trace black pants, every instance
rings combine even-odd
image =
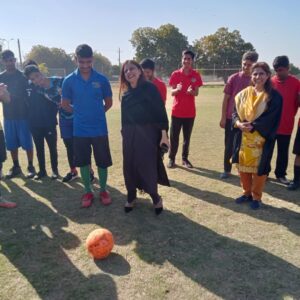
[[[69,166],[71,170],[75,168],[74,147],[73,142],[73,137],[71,138],[64,138],[63,141],[66,148],[68,161],[69,165]]]
[[[286,176],[286,172],[288,164],[288,155],[291,136],[292,135],[284,135],[278,134],[276,135],[277,149],[277,155],[275,173],[276,177],[278,178]]]
[[[232,128],[232,121],[231,119],[227,119],[226,121],[225,130],[225,137],[224,141],[225,145],[224,156],[224,172],[231,172],[232,166],[230,160],[232,156],[233,148],[233,144],[234,134]]]
[[[44,127],[32,127],[31,130],[36,149],[38,162],[39,164],[39,168],[41,172],[45,172],[46,171],[45,164],[45,158],[44,139],[47,142],[50,154],[51,167],[53,172],[57,173],[58,169],[58,165],[57,144],[57,136],[56,127],[52,128]]]
[[[171,126],[170,133],[170,147],[169,158],[173,160],[175,160],[176,155],[178,150],[179,142],[179,137],[181,129],[182,127],[183,133],[183,142],[182,155],[182,159],[187,159],[189,154],[189,150],[190,140],[191,135],[195,118],[179,118],[172,116]]]

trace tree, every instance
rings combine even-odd
[[[207,68],[216,69],[216,73],[219,77],[223,77],[225,81],[232,71],[227,71],[223,69],[227,68],[240,67],[241,63],[242,55],[247,51],[256,51],[252,44],[243,40],[239,31],[235,30],[231,32],[227,28],[221,27],[213,34],[203,37],[198,40],[194,41],[193,46],[195,51],[197,55],[196,62],[198,68]],[[223,70],[217,70],[222,68]]]
[[[300,78],[300,69],[293,64],[291,62],[290,67],[290,73],[293,75],[298,76],[296,77]]]
[[[100,53],[96,52],[94,52],[94,62],[93,66],[97,71],[102,73],[108,77],[110,78],[112,74],[112,65],[108,58],[107,58]]]
[[[31,51],[26,55],[26,59],[31,59],[35,61],[39,64],[40,64],[44,63],[48,69],[51,68],[61,68],[65,69],[67,74],[73,71],[75,67],[75,63],[72,59],[72,55],[67,54],[63,49],[57,48],[49,48],[41,45],[37,45],[32,47]]]
[[[139,61],[145,58],[149,58],[153,59],[156,63],[156,70],[164,75],[170,75],[171,72],[179,67],[181,59],[181,54],[184,49],[189,48],[187,37],[180,33],[178,28],[171,24],[167,24],[161,26],[157,29],[146,27],[136,29],[133,33],[130,41],[136,52],[135,56],[137,61]]]

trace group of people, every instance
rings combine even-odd
[[[34,61],[26,61],[23,73],[16,68],[16,62],[13,52],[7,50],[2,53],[2,61],[6,70],[0,74],[0,99],[3,103],[4,123],[4,134],[0,126],[0,169],[2,177],[2,163],[6,158],[6,149],[11,152],[13,164],[6,177],[12,178],[18,175],[21,171],[18,159],[18,148],[22,147],[27,153],[28,162],[27,177],[40,180],[47,175],[45,161],[44,140],[48,143],[52,172],[51,179],[58,179],[57,138],[56,126],[58,113],[60,132],[66,149],[70,170],[61,181],[68,182],[78,177],[78,167],[85,191],[81,199],[81,207],[86,208],[90,207],[95,199],[91,184],[94,178],[91,159],[93,153],[98,174],[100,187],[99,200],[105,205],[109,205],[112,200],[107,188],[108,168],[112,165],[107,128],[106,113],[112,106],[112,90],[107,78],[93,69],[93,50],[89,45],[83,44],[76,47],[75,56],[77,69],[65,78],[49,77],[44,76]],[[300,185],[300,128],[297,134],[294,149],[296,155],[294,179],[290,184],[286,179],[289,146],[295,115],[299,105],[300,85],[299,80],[289,74],[289,64],[287,56],[277,57],[274,62],[275,76],[271,78],[270,67],[264,62],[257,63],[258,55],[254,52],[246,52],[242,58],[242,71],[231,76],[225,87],[220,126],[225,129],[224,171],[221,175],[222,180],[231,175],[232,163],[237,165],[243,191],[243,195],[235,199],[237,203],[249,202],[251,208],[256,209],[260,207],[263,188],[267,177],[271,169],[270,164],[275,143],[278,145],[278,156],[275,174],[282,183],[289,184],[288,189],[297,189]],[[158,192],[158,184],[169,186],[169,181],[162,158],[168,151],[169,160],[167,164],[168,168],[175,168],[181,128],[183,132],[182,165],[188,168],[194,168],[189,159],[189,146],[196,113],[195,98],[203,84],[200,73],[193,69],[194,53],[185,49],[182,53],[182,67],[171,74],[169,85],[174,99],[172,108],[169,139],[169,124],[165,106],[167,95],[167,88],[163,81],[155,76],[155,62],[148,58],[138,63],[133,60],[124,61],[120,76],[121,125],[123,153],[123,171],[127,195],[127,200],[124,207],[126,214],[133,210],[138,190],[148,193],[152,200],[155,213],[160,214],[163,210],[163,201]],[[35,171],[33,164],[33,146],[31,135],[35,145],[40,171]],[[0,199],[0,207],[15,208],[15,203]]]
[[[289,147],[295,119],[300,103],[300,80],[289,74],[289,60],[287,56],[279,56],[274,59],[273,64],[275,75],[271,76],[271,71],[267,63],[257,63],[258,57],[257,52],[246,52],[242,58],[242,70],[230,76],[225,86],[220,125],[225,131],[224,172],[220,175],[223,180],[230,176],[233,163],[237,164],[244,194],[236,199],[237,203],[249,202],[251,207],[255,209],[260,207],[263,188],[268,175],[271,170],[271,161],[276,143],[277,145],[277,155],[275,171],[275,176],[280,183],[287,185],[287,190],[297,190],[300,186],[300,120],[294,143],[293,151],[295,155],[294,170],[294,177],[291,182],[286,178],[289,153]]]

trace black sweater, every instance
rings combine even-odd
[[[149,124],[158,125],[161,130],[168,130],[168,119],[165,107],[158,90],[151,82],[145,81],[141,83],[135,88],[130,89],[123,94],[121,104],[121,117],[122,127],[128,125],[147,125]]]

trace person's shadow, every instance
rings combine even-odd
[[[190,186],[184,183],[173,180],[171,180],[172,187],[177,189],[181,192],[194,197],[218,206],[229,209],[236,212],[248,215],[255,218],[268,222],[279,224],[284,226],[294,233],[300,236],[300,214],[294,211],[284,208],[279,208],[269,205],[263,204],[262,209],[255,211],[250,209],[248,205],[240,205],[236,204],[233,198],[208,190],[202,190],[198,188]]]
[[[285,185],[279,183],[275,178],[269,177],[266,182],[263,193],[264,192],[275,198],[290,202],[297,205],[300,205],[300,189],[296,191],[288,191]],[[195,167],[192,169],[188,169],[179,165],[176,167],[184,172],[186,172],[222,182],[225,185],[229,184],[235,186],[240,186],[240,180],[239,176],[232,174],[229,178],[225,179],[220,179],[220,172],[219,172],[201,167]]]
[[[186,276],[216,295],[224,299],[274,299],[289,296],[297,298],[300,294],[300,270],[295,266],[272,254],[255,246],[220,235],[212,230],[192,221],[183,215],[166,210],[159,217],[155,216],[150,200],[138,200],[136,207],[131,213],[126,214],[122,211],[126,196],[114,187],[109,187],[114,203],[109,207],[103,207],[100,203],[96,203],[88,210],[78,210],[78,202],[64,202],[54,197],[49,199],[54,207],[59,213],[80,224],[93,224],[109,229],[115,237],[116,245],[127,245],[133,242],[137,245],[133,251],[144,261],[150,264],[157,264],[163,266],[167,261]],[[119,264],[120,256],[115,256],[115,263],[110,266],[107,262],[97,263],[99,268],[112,274],[123,275],[128,274],[128,267],[122,258]],[[179,289],[178,293],[182,294],[181,287],[172,284],[168,289]],[[221,198],[223,202],[229,199]],[[221,195],[213,195],[217,198]],[[194,190],[195,194],[200,192]],[[118,269],[120,264],[122,270]],[[176,184],[173,180],[172,185]]]
[[[65,253],[64,249],[73,249],[79,247],[81,242],[74,234],[65,230],[64,227],[68,227],[68,222],[66,218],[58,212],[55,212],[52,208],[40,201],[31,197],[27,191],[12,181],[6,181],[7,185],[12,192],[14,196],[8,195],[8,198],[13,198],[18,203],[18,207],[13,210],[0,210],[0,234],[1,252],[28,281],[32,286],[41,299],[100,299],[100,294],[102,299],[117,299],[116,287],[113,279],[107,274],[98,274],[89,276],[85,276],[72,262]],[[15,298],[14,292],[18,293],[17,287],[15,290],[8,290],[6,294],[11,298]],[[21,298],[33,298],[36,296],[25,294]]]

